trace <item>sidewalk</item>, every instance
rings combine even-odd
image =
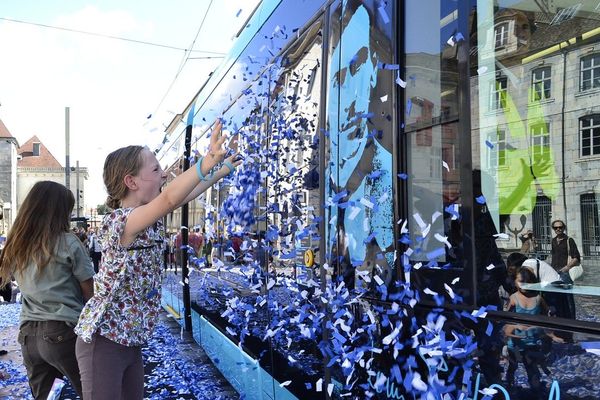
[[[238,399],[239,395],[222,376],[206,355],[201,347],[197,345],[189,333],[181,331],[180,325],[165,313],[161,313],[154,335],[143,349],[145,372],[145,399],[195,399],[228,400]],[[0,308],[0,349],[6,349],[10,353],[0,357],[0,375],[6,373],[10,376],[5,379],[0,376],[0,399],[13,400],[32,399],[30,392],[19,346],[16,340],[17,336],[20,304],[2,304]],[[78,398],[70,387],[65,387],[61,399],[73,399]]]

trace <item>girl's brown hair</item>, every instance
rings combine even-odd
[[[11,276],[21,273],[32,260],[37,265],[39,273],[52,259],[57,241],[61,238],[61,234],[69,231],[70,217],[75,201],[72,192],[62,185],[51,181],[40,181],[33,186],[20,208],[11,229],[8,234],[5,247],[0,256],[0,286],[10,282]]]
[[[137,175],[143,163],[142,154],[144,147],[140,146],[127,146],[114,151],[108,155],[105,161],[104,166],[103,178],[108,195],[106,202],[107,206],[113,209],[119,208],[121,201],[127,194],[128,189],[124,182],[125,175]]]

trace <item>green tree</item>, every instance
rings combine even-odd
[[[110,212],[110,208],[105,204],[99,204],[96,209],[98,215],[102,215],[106,214]]]

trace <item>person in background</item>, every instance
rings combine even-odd
[[[12,284],[11,282],[7,283],[4,287],[0,288],[0,297],[2,297],[2,299],[0,299],[0,304],[3,302],[7,302],[5,303],[11,302],[12,296]],[[6,350],[2,349],[0,351],[0,356],[6,355],[8,353]]]
[[[512,253],[507,257],[508,275],[514,280],[517,276],[517,271],[523,268],[527,269],[534,275],[535,283],[540,283],[542,287],[561,280],[560,275],[557,271],[544,261],[536,259],[529,259],[524,255],[520,253]],[[549,309],[549,315],[570,319],[575,318],[575,303],[573,294],[564,292],[546,291],[542,291],[542,296]],[[564,339],[569,340],[571,336],[566,332],[559,332],[558,334]]]
[[[208,154],[200,158],[195,165],[178,176],[162,190],[167,178],[153,152],[143,146],[130,146],[118,149],[109,154],[104,165],[103,179],[108,193],[107,205],[114,210],[104,218],[101,231],[103,247],[100,271],[95,280],[95,295],[86,303],[75,330],[78,336],[76,350],[81,375],[84,400],[142,400],[144,392],[144,369],[142,355],[142,347],[152,336],[161,307],[160,294],[165,233],[162,223],[163,217],[206,191],[215,183],[232,172],[241,161],[235,162],[236,154],[226,159],[221,168],[216,167],[225,157],[226,151],[223,146],[225,138],[221,136],[221,123],[217,122],[211,134]]]
[[[49,181],[42,181],[35,184],[23,202],[8,236],[6,246],[0,257],[0,285],[9,282],[14,275],[22,295],[22,302],[18,340],[21,345],[22,353],[32,394],[35,399],[46,399],[56,378],[67,377],[78,394],[82,394],[80,375],[75,352],[76,335],[73,330],[84,304],[93,294],[93,267],[87,251],[77,236],[69,231],[69,220],[74,204],[73,193],[61,184]]]
[[[537,250],[537,243],[532,230],[528,230],[527,232],[519,236],[520,241],[521,240],[522,244],[520,252],[526,255],[530,256],[535,254]]]
[[[205,263],[207,268],[211,268],[213,263],[213,240],[208,238],[206,235],[205,231],[203,229],[203,232],[205,240],[204,246],[202,248],[202,256],[205,257],[206,261]]]
[[[200,232],[200,228],[195,227],[193,231],[189,236],[188,241],[189,246],[194,250],[194,256],[198,257],[199,259],[202,255],[202,247],[204,243],[204,238],[202,234]]]
[[[541,379],[540,368],[548,375],[550,374],[545,355],[545,351],[550,339],[560,343],[564,340],[556,336],[551,332],[546,332],[541,328],[518,324],[508,324],[504,328],[507,343],[508,359],[509,363],[506,374],[506,381],[509,388],[513,385],[515,373],[519,362],[523,363],[527,374],[530,387],[535,390],[541,390],[543,386]],[[521,285],[537,283],[538,279],[533,271],[527,267],[522,267],[516,271],[515,284],[517,291],[510,296],[509,304],[505,307],[505,311],[512,311],[518,313],[534,315],[547,315],[549,310],[546,303],[538,291],[525,290]]]
[[[93,229],[95,230],[91,230],[88,236],[88,244],[90,256],[92,260],[95,272],[98,273],[99,267],[101,256],[102,247],[101,246],[100,239],[97,228]]]
[[[580,264],[581,257],[576,244],[574,240],[566,235],[566,224],[561,220],[556,220],[552,222],[552,229],[555,231],[556,235],[552,240],[551,247],[551,260],[552,266],[558,273],[563,273],[562,277],[567,277],[570,269],[575,266]]]

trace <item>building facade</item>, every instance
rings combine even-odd
[[[37,136],[33,136],[22,145],[18,150],[19,159],[17,165],[17,206],[20,206],[31,189],[36,182],[44,180],[53,181],[65,185],[65,169],[56,159],[48,149],[39,139]],[[85,216],[85,183],[89,175],[86,167],[71,167],[70,176],[70,189],[73,193],[75,200],[75,206],[73,212],[73,216],[81,217]]]
[[[0,119],[0,198],[2,218],[0,222],[0,235],[5,235],[10,228],[16,214],[17,198],[17,162],[18,156],[17,152],[18,144],[17,140],[11,134]]]

